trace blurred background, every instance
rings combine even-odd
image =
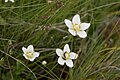
[[[0,80],[120,80],[120,0],[17,0],[13,3],[9,1],[6,4],[4,0],[0,0]],[[69,33],[67,28],[64,22],[64,19],[72,19],[75,14],[79,14],[81,18],[81,22],[86,22],[91,23],[90,27],[87,31],[88,37],[82,40],[79,36],[74,37]],[[70,68],[66,66],[62,66],[57,63],[58,57],[55,51],[57,47],[63,49],[65,44],[69,44],[71,51],[75,52],[80,56],[74,62],[74,67]],[[23,56],[22,46],[26,47],[30,44],[34,46],[36,51],[41,53],[39,57],[33,62],[26,60]],[[44,60],[48,61],[46,65],[42,65],[41,62]]]

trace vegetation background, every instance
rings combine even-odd
[[[9,2],[5,4],[4,0],[0,0],[0,80],[120,80],[120,0],[17,0],[13,3]],[[67,28],[64,22],[64,19],[71,19],[75,14],[80,14],[82,22],[90,22],[91,24],[90,28],[87,30],[88,36],[84,39],[79,38],[78,36],[74,37],[67,31]],[[70,46],[71,50],[75,52],[79,55],[78,59],[74,61],[74,68],[69,68],[66,66],[60,66],[57,62],[58,57],[55,52],[55,48],[63,48],[67,42]],[[26,60],[23,56],[23,52],[21,48],[24,46],[26,47],[31,44],[34,45],[36,51],[41,53],[39,57],[33,62]],[[43,65],[40,63],[44,60],[47,60],[47,65]]]

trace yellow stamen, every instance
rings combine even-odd
[[[65,54],[64,52],[64,57],[66,60],[70,58],[70,55],[67,51]]]
[[[73,29],[76,31],[80,31],[80,25],[76,24],[73,24]]]
[[[26,55],[28,58],[33,58],[33,53],[29,52],[27,52]]]

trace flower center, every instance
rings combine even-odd
[[[63,55],[63,59],[64,59],[66,60],[70,58],[70,54],[67,52],[66,51]]]
[[[76,31],[80,31],[80,25],[76,24],[73,24],[73,29]]]
[[[29,52],[27,52],[26,55],[28,58],[33,58],[33,53]]]

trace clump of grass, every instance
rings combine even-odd
[[[52,2],[48,4],[47,0],[19,0],[14,3],[5,3],[4,0],[0,2],[0,79],[3,80],[24,80],[22,79],[29,80],[27,79],[34,80],[71,80],[98,80],[102,79],[107,80],[119,80],[120,70],[120,43],[119,28],[120,28],[119,24],[120,20],[119,16],[120,14],[119,10],[120,4],[119,0],[77,0],[51,0]],[[67,30],[67,28],[64,23],[64,19],[71,19],[76,14],[80,14],[82,22],[83,21],[92,23],[88,31],[88,37],[84,39],[77,37],[73,37]],[[59,48],[63,48],[63,47],[67,42],[70,46],[72,51],[76,52],[79,56],[74,65],[72,69],[66,66],[62,66],[58,65],[57,61],[57,57],[55,53],[55,49],[59,47]],[[33,62],[27,61],[22,55],[23,53],[21,49],[23,46],[27,46],[31,44],[35,46],[35,50],[41,53],[39,57]],[[42,65],[41,62],[44,60],[48,61],[46,65]]]

